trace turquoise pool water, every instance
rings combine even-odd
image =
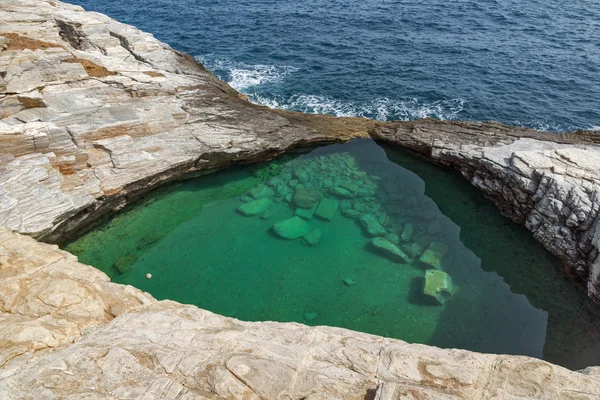
[[[575,369],[600,363],[600,319],[593,304],[560,271],[559,262],[534,240],[529,232],[500,215],[496,208],[458,174],[430,164],[407,153],[366,140],[356,140],[348,143],[319,147],[306,152],[284,155],[269,163],[231,168],[211,175],[183,181],[157,191],[65,247],[69,251],[107,273],[114,281],[135,286],[161,299],[168,298],[245,320],[297,321],[311,325],[332,325],[402,339],[406,341],[487,352],[531,355]]]

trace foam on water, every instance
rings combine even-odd
[[[381,121],[400,120],[411,120],[425,118],[436,118],[442,120],[456,119],[458,115],[464,108],[464,100],[460,98],[430,102],[426,102],[416,98],[395,99],[385,98],[379,98],[369,101],[345,101],[324,95],[312,94],[294,94],[286,96],[274,93],[268,88],[286,79],[294,80],[293,74],[298,71],[297,67],[282,65],[251,65],[209,55],[195,57],[208,69],[221,79],[225,80],[231,87],[247,95],[249,100],[257,104],[272,108],[318,114],[326,114],[343,117],[361,117],[377,119]]]
[[[328,114],[343,117],[361,117],[377,119],[381,121],[400,120],[411,120],[425,118],[436,118],[441,120],[456,119],[458,114],[463,110],[464,100],[460,99],[444,100],[427,103],[415,98],[397,100],[385,98],[380,98],[366,102],[355,102],[343,101],[322,95],[314,95],[296,94],[286,98],[279,96],[272,96],[256,93],[247,93],[252,102],[274,108],[318,114]]]
[[[298,70],[290,66],[263,65],[259,64],[251,65],[243,63],[237,63],[225,58],[217,58],[206,56],[199,56],[195,58],[206,66],[206,68],[212,71],[218,76],[228,82],[231,87],[243,93],[248,89],[260,85],[277,83],[284,79],[288,75]]]

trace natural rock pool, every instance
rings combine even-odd
[[[560,272],[560,263],[532,238],[531,232],[501,216],[495,207],[459,175],[400,151],[368,140],[356,140],[349,143],[325,146],[301,153],[288,154],[264,164],[235,167],[214,174],[183,181],[157,191],[65,247],[82,261],[104,270],[115,282],[131,284],[159,298],[191,303],[217,313],[246,320],[296,321],[308,324],[337,326],[420,343],[494,353],[522,354],[541,358],[574,369],[600,364],[600,320],[596,306]]]

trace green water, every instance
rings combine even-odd
[[[198,178],[187,180],[157,191],[65,247],[82,261],[104,270],[114,281],[135,286],[161,299],[171,299],[244,320],[298,321],[311,325],[332,325],[427,344],[496,353],[520,354],[542,358],[574,369],[600,364],[600,316],[595,306],[559,271],[559,262],[531,237],[531,233],[501,216],[494,206],[457,174],[369,140],[357,140],[345,144],[320,147],[304,154],[286,155],[267,164],[239,167]],[[305,234],[319,228],[320,240],[312,247],[301,237],[294,240],[282,239],[272,226],[294,216],[298,203],[306,219],[294,233]],[[330,220],[308,215],[322,202],[339,205]],[[237,209],[257,205],[249,192],[269,207],[263,215],[246,216]],[[431,278],[426,285],[439,289],[437,298],[424,294],[426,276],[444,277],[441,287]],[[371,242],[374,236],[386,233],[385,239],[377,238],[397,254],[377,249]],[[432,257],[422,256],[428,249],[442,249]],[[360,218],[372,221],[367,230]]]

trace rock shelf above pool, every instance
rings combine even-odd
[[[600,302],[600,270],[597,228],[600,154],[597,132],[551,134],[491,123],[428,120],[384,123],[356,118],[336,118],[272,110],[251,104],[187,55],[178,52],[138,29],[59,1],[7,0],[0,3],[0,268],[2,272],[0,323],[0,398],[200,398],[394,399],[407,394],[425,398],[599,398],[600,388],[597,367],[577,373],[533,358],[485,354],[425,346],[337,328],[275,323],[242,322],[169,301],[159,301],[131,286],[110,283],[106,275],[77,261],[72,255],[26,236],[53,243],[65,243],[157,187],[192,174],[203,174],[237,163],[264,161],[300,145],[369,137],[419,152],[430,160],[459,170],[467,180],[487,195],[503,213],[533,232],[536,239],[561,260],[570,277],[584,283],[590,296]],[[586,305],[564,285],[550,295],[573,304],[571,316],[550,314],[546,349],[559,348],[554,360],[578,360],[589,366],[587,342],[596,345],[595,328],[586,329],[595,320],[582,312]],[[337,203],[320,201],[312,217],[333,225],[339,217],[359,218],[367,204],[354,202],[359,189],[349,184],[331,186]],[[421,257],[430,244],[418,242],[426,226],[412,221],[382,237],[412,258]],[[256,220],[272,226],[289,205],[266,198],[255,210]],[[163,245],[148,226],[135,237],[134,249],[148,252]],[[323,228],[317,245],[316,233],[289,243],[314,252],[327,243],[327,231]],[[340,289],[358,292],[365,283],[346,275],[335,277]],[[561,281],[549,270],[533,276],[524,268],[517,273],[532,282]],[[535,295],[530,300],[544,309],[553,310],[552,298]],[[447,308],[472,291],[463,284]],[[166,218],[155,217],[154,225],[177,222],[165,211]],[[308,310],[305,317],[317,323],[324,315]],[[287,184],[291,188],[307,177],[302,171]],[[427,235],[439,235],[439,225],[426,225]],[[123,277],[136,271],[126,271],[132,260],[122,259]],[[566,318],[569,332],[551,324]],[[360,247],[377,237],[362,237]],[[315,247],[302,246],[301,240],[315,242]],[[521,281],[515,291],[528,293]],[[230,295],[225,289],[214,297]]]

